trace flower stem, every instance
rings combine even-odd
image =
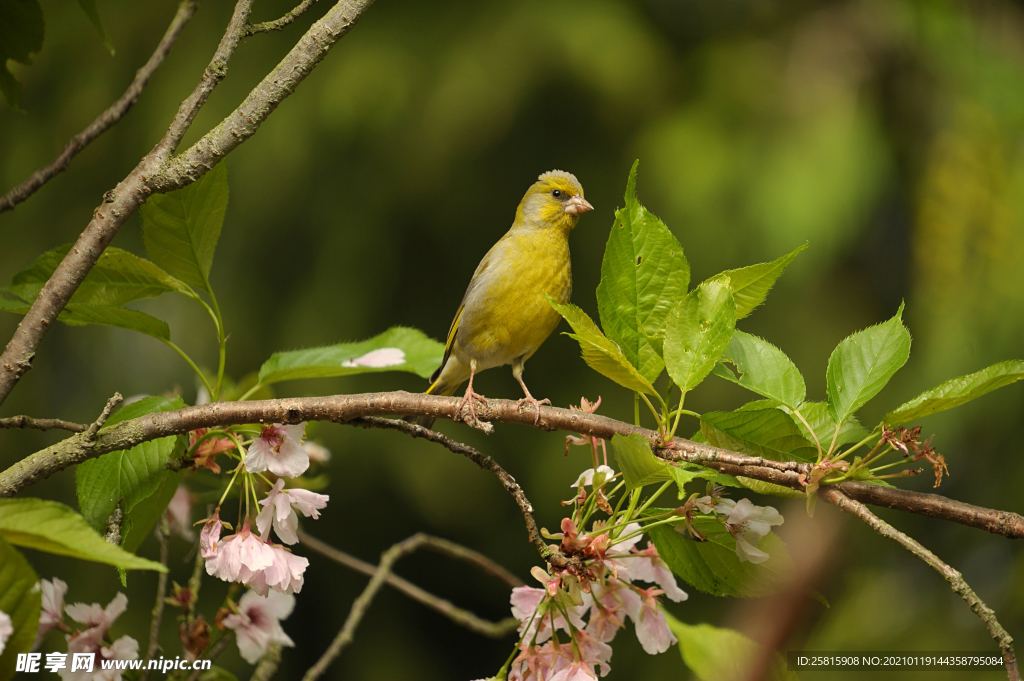
[[[186,362],[193,370],[200,379],[210,394],[213,395],[213,389],[205,376],[195,363],[181,348],[171,341],[167,339],[159,339],[163,342],[185,360]]]

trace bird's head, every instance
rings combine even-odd
[[[553,170],[542,174],[526,193],[517,210],[516,223],[544,227],[556,227],[569,231],[575,226],[581,214],[594,209],[584,196],[583,188],[573,174],[558,170]]]

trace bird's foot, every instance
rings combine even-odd
[[[536,412],[535,417],[534,426],[539,425],[540,415],[540,405],[551,405],[550,399],[546,399],[538,400],[528,393],[527,396],[519,400],[517,409],[521,409],[525,405],[532,405]]]
[[[486,398],[482,395],[475,392],[469,387],[460,401],[457,408],[456,413],[467,425],[488,432],[494,427],[482,421],[477,417],[474,400],[478,400],[485,405],[488,403]],[[469,417],[467,418],[462,415],[462,410],[468,406]]]

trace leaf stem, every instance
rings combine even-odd
[[[671,480],[666,482],[652,495],[648,498],[640,508],[636,512],[636,516],[644,512],[668,487],[675,483]]]
[[[792,410],[804,426],[813,439],[817,449],[818,455],[817,462],[820,462],[823,454],[820,442],[816,434],[798,408],[793,408]]]
[[[169,340],[160,338],[163,342],[185,360],[186,362],[193,370],[203,383],[207,390],[212,395],[214,394],[211,385],[203,373],[189,356],[178,346],[173,342]]]
[[[237,401],[245,401],[265,385],[257,381],[257,383],[243,394]],[[639,420],[637,417],[637,425],[639,425]]]

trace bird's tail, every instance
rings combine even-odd
[[[424,394],[449,396],[455,393],[460,384],[449,384],[443,383],[439,375],[424,393]],[[407,416],[402,420],[430,429],[435,421],[435,417],[423,416]]]

